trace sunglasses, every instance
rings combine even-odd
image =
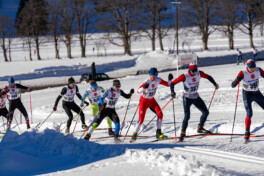
[[[154,74],[156,75],[151,75],[156,78],[158,75],[159,74]]]
[[[117,88],[118,88],[122,87],[119,85],[114,86]]]

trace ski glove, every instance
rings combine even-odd
[[[80,105],[81,109],[84,105],[82,102]]]
[[[89,103],[90,102],[85,101],[84,100],[84,105],[85,103],[88,107]]]
[[[218,88],[219,90],[219,85],[217,83],[215,86],[216,91]]]
[[[30,92],[31,92],[31,88],[26,89]]]
[[[57,110],[57,106],[54,106],[53,109],[53,111],[56,111]]]
[[[173,75],[170,73],[168,76],[168,80],[171,81],[173,79]]]
[[[236,87],[237,85],[236,81],[233,81],[231,85],[232,88]]]
[[[175,92],[171,92],[171,96],[172,98],[176,98],[176,93]]]
[[[145,89],[147,89],[149,87],[149,83],[145,83],[143,87]]]
[[[131,89],[130,92],[130,94],[134,94],[134,89]]]

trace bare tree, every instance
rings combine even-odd
[[[138,0],[102,0],[98,2],[97,3],[96,10],[101,13],[102,13],[102,18],[99,22],[97,26],[98,29],[107,32],[107,36],[109,40],[109,42],[113,44],[124,48],[124,54],[132,55],[131,50],[131,37],[137,34],[136,30],[138,29],[138,21],[137,17],[139,16],[139,10],[137,9],[137,5],[142,2]]]
[[[250,43],[250,47],[254,48],[253,35],[253,31],[255,27],[261,23],[262,13],[261,5],[259,1],[260,0],[241,0],[239,1],[240,9],[239,7],[241,15],[242,13],[240,20],[240,24],[244,27],[240,27],[240,30],[244,33],[249,35]]]
[[[79,38],[81,49],[81,56],[82,58],[86,57],[86,42],[89,37],[91,37],[91,34],[88,35],[88,30],[90,26],[94,24],[95,20],[94,21],[95,12],[93,2],[93,0],[73,0],[76,17],[77,25],[77,29],[79,34]]]
[[[186,25],[192,26],[194,27],[198,27],[197,33],[199,33],[202,37],[203,50],[208,50],[208,40],[210,35],[216,30],[212,25],[216,23],[217,18],[217,13],[218,1],[214,0],[189,0],[187,1],[182,1],[181,9],[181,13],[185,20]]]
[[[155,45],[157,28],[157,0],[143,0],[139,5],[138,3],[138,8],[143,11],[141,12],[139,23],[140,21],[140,30],[144,32],[151,41],[152,51],[155,51],[156,49]]]
[[[72,37],[72,33],[73,35],[75,28],[74,29],[75,12],[73,7],[72,9],[73,4],[72,4],[71,0],[60,0],[60,6],[62,7],[60,13],[61,17],[61,21],[60,30],[64,35],[64,39],[63,37],[62,40],[65,44],[67,49],[67,56],[68,58],[72,58],[71,51]]]
[[[6,40],[7,34],[9,29],[8,26],[11,22],[11,18],[3,15],[0,15],[0,38],[1,36],[0,44],[3,51],[3,55],[4,55],[5,62],[8,62],[7,51]]]
[[[234,49],[234,29],[238,27],[238,23],[237,23],[239,16],[238,10],[239,8],[239,0],[220,0],[219,7],[219,15],[221,20],[219,20],[221,23],[219,29],[219,30],[224,32],[224,34],[228,37],[229,41],[229,50]]]
[[[37,1],[33,0],[29,0],[25,5],[19,14],[16,23],[17,28],[20,35],[29,37],[29,36],[34,38],[36,49],[37,56],[38,60],[41,60],[40,54],[40,50],[39,48],[41,43],[40,38],[41,35],[44,35],[48,33],[48,15],[47,8],[46,10],[47,5],[45,0],[39,0]],[[28,42],[28,44],[30,43],[29,49],[30,47],[31,49],[31,42]]]
[[[163,38],[167,36],[170,29],[171,27],[172,29],[173,24],[169,25],[166,24],[166,20],[171,19],[172,14],[166,12],[168,8],[170,2],[167,0],[157,0],[157,30],[158,36],[160,47],[161,50],[164,51],[163,42],[162,43]],[[167,13],[162,13],[165,12]],[[164,24],[162,23],[165,22]]]
[[[61,7],[57,0],[50,0],[49,3],[49,15],[50,13],[49,20],[49,27],[51,34],[52,32],[52,37],[54,42],[55,48],[55,57],[58,59],[60,59],[59,50],[59,43],[60,39],[59,28],[61,20],[60,11],[61,13]]]

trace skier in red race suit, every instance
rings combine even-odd
[[[243,90],[242,92],[243,96],[243,100],[247,115],[245,119],[245,140],[249,140],[250,136],[250,131],[251,119],[253,115],[252,106],[252,102],[254,101],[260,106],[264,109],[264,97],[259,90],[259,78],[262,77],[264,78],[264,72],[261,68],[257,67],[255,62],[252,58],[247,61],[247,68],[244,70],[240,71],[236,79],[231,83],[232,88],[236,87],[239,82],[243,80]]]
[[[149,78],[146,80],[144,82],[139,88],[137,92],[138,94],[142,94],[139,101],[139,122],[137,126],[135,131],[133,133],[133,137],[132,135],[131,141],[135,141],[137,138],[138,133],[144,121],[146,110],[149,108],[158,115],[157,124],[156,138],[159,139],[164,139],[168,138],[168,137],[162,134],[161,131],[161,127],[163,118],[163,114],[160,107],[156,101],[154,97],[157,90],[159,84],[169,87],[170,83],[170,82],[173,78],[172,74],[169,75],[169,82],[164,81],[164,80],[159,77],[158,76],[158,70],[155,68],[151,68],[149,71]]]
[[[174,91],[174,85],[183,82],[184,88],[183,96],[184,118],[182,125],[181,133],[179,141],[183,141],[186,134],[186,130],[188,126],[188,122],[190,118],[190,108],[193,103],[202,113],[200,120],[200,122],[198,125],[197,132],[200,133],[210,134],[211,132],[210,131],[203,128],[209,114],[209,112],[204,102],[200,97],[197,91],[198,91],[200,79],[203,78],[208,79],[215,87],[217,90],[219,87],[217,83],[216,83],[212,77],[206,74],[202,71],[198,70],[197,63],[193,62],[189,64],[189,69],[187,73],[181,75],[177,78],[171,82],[170,86],[171,90],[171,95],[174,99],[176,97],[176,93]]]

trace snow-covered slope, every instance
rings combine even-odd
[[[66,124],[67,117],[60,104],[58,109],[40,129],[27,132],[20,135],[14,132],[26,131],[25,122],[18,127],[14,120],[11,131],[5,135],[0,145],[1,156],[0,161],[0,175],[39,175],[43,174],[52,175],[107,175],[111,176],[122,175],[192,175],[262,175],[264,171],[263,163],[264,153],[263,147],[264,142],[262,137],[252,138],[250,143],[243,145],[243,136],[232,136],[234,141],[230,142],[230,136],[215,136],[188,138],[182,143],[173,143],[175,140],[162,141],[155,143],[148,143],[155,139],[156,125],[156,119],[150,124],[142,134],[150,138],[138,138],[136,143],[130,144],[128,138],[121,144],[114,144],[113,138],[93,139],[89,142],[79,139],[82,134],[81,123],[77,124],[76,131],[73,135],[65,136],[60,131]],[[230,65],[205,67],[199,69],[213,76],[220,87],[216,92],[205,127],[213,132],[226,133],[231,133],[234,116],[235,101],[237,88],[233,89],[230,86],[236,75],[246,65],[240,65],[228,64]],[[32,92],[33,114],[33,120],[32,129],[52,112],[52,108],[56,98],[60,94],[61,87]],[[183,109],[181,93],[183,89],[182,84],[174,86],[177,94],[175,101],[177,137],[179,135],[183,118]],[[264,129],[262,116],[263,110],[253,102],[254,115],[252,119],[251,132],[257,135],[263,135]],[[164,119],[162,130],[166,135],[174,136],[174,130],[172,104],[170,102],[164,110]],[[240,91],[234,134],[244,134],[244,119],[246,115]],[[137,88],[148,75],[140,76],[130,76],[121,79],[122,88],[126,93],[132,88]],[[208,106],[215,88],[208,80],[202,79],[200,85],[199,94]],[[191,117],[187,131],[187,135],[196,134],[196,129],[201,113],[192,105],[191,110]],[[124,129],[122,131],[122,135],[126,132],[136,110],[138,103],[139,96],[134,95],[131,100]],[[160,86],[155,97],[162,108],[170,100],[170,92],[168,87]],[[121,121],[124,117],[128,100],[120,98],[116,108]],[[107,130],[97,130],[93,133],[92,138],[107,136]],[[26,108],[30,113],[28,93],[22,95],[22,100]],[[155,115],[150,111],[146,111],[145,126]],[[84,108],[87,125],[91,122],[92,118],[89,114],[89,108]],[[112,80],[100,82],[99,85],[107,88],[112,85]],[[79,84],[80,92],[84,93],[89,85]],[[128,134],[131,135],[138,119],[138,113]],[[159,74],[165,81],[169,72]],[[107,124],[104,120],[98,128],[106,128]],[[260,90],[262,91],[264,87],[263,79],[260,79]],[[264,62],[260,61],[256,64],[263,68]],[[15,115],[19,122],[18,110]],[[187,70],[179,70],[180,75]],[[75,120],[71,127],[71,133],[75,124]],[[81,102],[76,98],[77,105]],[[0,126],[2,132],[4,126]],[[175,76],[177,72],[172,72]]]

